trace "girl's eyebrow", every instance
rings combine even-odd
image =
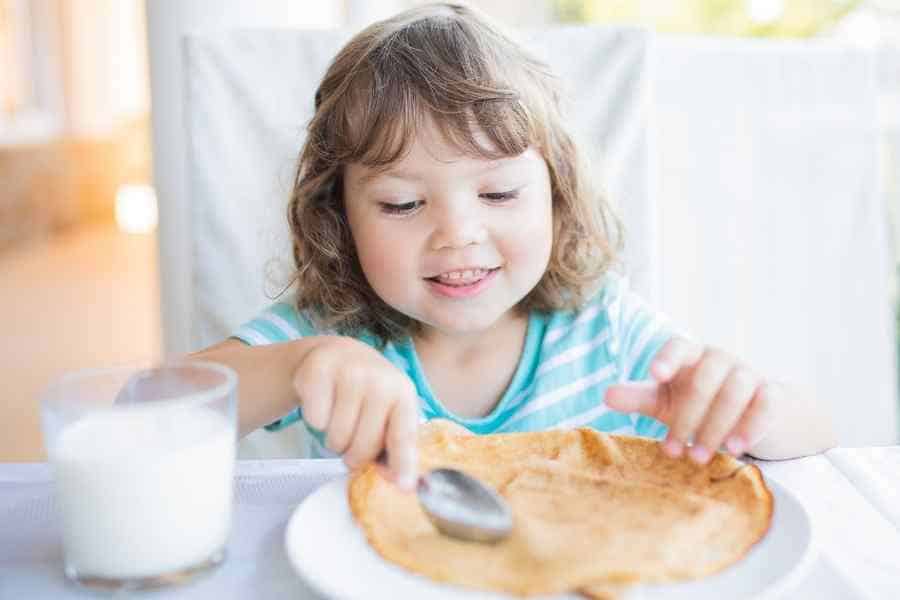
[[[409,181],[419,181],[423,178],[414,172],[410,172],[400,169],[382,168],[380,169],[372,169],[367,173],[360,177],[359,182],[360,185],[365,185],[376,179],[383,178],[388,178],[401,179]]]
[[[364,186],[379,178],[390,178],[416,182],[422,181],[424,177],[418,173],[402,169],[384,168],[379,169],[372,169],[367,173],[361,176],[358,181],[358,186]],[[483,175],[483,174],[514,163],[518,156],[514,156],[490,161],[483,167],[472,172],[469,176],[474,177]]]

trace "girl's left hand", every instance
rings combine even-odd
[[[769,427],[772,409],[781,393],[779,386],[766,381],[727,353],[714,348],[700,346],[682,338],[674,338],[664,345],[651,364],[650,372],[655,382],[631,382],[613,385],[608,388],[605,400],[610,408],[623,412],[639,412],[663,422],[670,428],[662,449],[672,457],[682,456],[688,443],[693,442],[687,453],[696,463],[705,464],[723,444],[731,454],[739,456],[757,444],[765,435]]]

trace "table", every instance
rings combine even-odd
[[[811,570],[786,597],[821,600],[895,599],[900,597],[900,447],[833,449],[822,455],[787,461],[755,461],[766,475],[794,492],[811,513],[819,553]],[[295,506],[318,486],[345,473],[343,465],[337,460],[267,460],[238,462],[236,472],[236,513],[227,562],[211,575],[183,588],[147,593],[144,597],[183,600],[250,598],[310,600],[320,598],[295,575],[285,555],[283,540],[285,526]],[[67,585],[62,575],[57,521],[52,494],[51,470],[47,464],[0,464],[0,599],[89,598],[97,595]]]

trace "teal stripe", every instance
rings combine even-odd
[[[322,448],[326,448],[326,433],[319,429],[315,428],[311,426],[307,423],[305,423],[307,429],[311,435]]]
[[[289,334],[269,321],[257,319],[245,325],[259,333],[271,343],[283,342],[290,341],[291,338]]]
[[[627,427],[630,429],[632,425],[631,420],[628,414],[610,410],[592,421],[589,426],[596,430],[606,432],[617,430]]]
[[[287,322],[297,330],[300,336],[304,337],[316,335],[316,331],[307,318],[302,318],[294,306],[286,303],[277,303],[270,308],[270,311]]]
[[[521,397],[522,391],[527,391],[527,386],[524,390],[520,388],[518,401],[511,403],[504,415],[504,421],[508,419],[525,404],[536,396],[551,393],[577,380],[602,370],[614,361],[605,342],[591,349],[588,353],[570,362],[559,365],[532,378],[531,383],[534,387],[527,396]],[[540,366],[547,361],[543,360],[534,371],[540,370]],[[616,376],[612,373],[610,379]]]
[[[569,351],[575,346],[580,344],[573,344],[563,348],[559,348],[554,352],[545,356],[535,371],[541,371],[535,378],[551,383],[564,379],[573,380],[573,371],[582,372],[590,372],[598,370],[611,363],[616,362],[609,348],[610,337],[608,329],[597,333],[582,343],[587,344],[593,344],[593,346],[583,351],[584,353],[574,358],[547,368],[548,364],[555,360],[561,355]]]
[[[550,405],[518,419],[514,419],[499,428],[503,431],[517,431],[521,423],[528,423],[529,430],[533,430],[536,423],[549,428],[576,415],[584,413],[602,404],[607,387],[616,381],[616,375],[614,371],[610,376],[595,383],[588,388],[561,399]],[[541,394],[546,393],[541,389]]]
[[[249,334],[256,331],[252,330],[245,324],[240,329],[233,333],[230,337],[232,339],[236,339],[241,342],[249,346],[252,346],[256,344],[256,342],[250,338]]]
[[[299,408],[292,411],[278,420],[265,426],[266,431],[277,431],[294,423],[301,419],[302,414]]]
[[[309,431],[311,435],[310,444],[310,453],[313,458],[332,458],[338,455],[327,448],[325,441],[324,433],[307,426],[307,431]]]
[[[568,350],[575,346],[590,342],[603,332],[610,329],[610,324],[604,311],[600,311],[595,319],[581,323],[566,331],[563,335],[552,342],[544,345],[542,349],[544,360],[549,360],[563,352]]]
[[[639,415],[634,429],[637,435],[656,439],[660,439],[664,438],[667,431],[667,427],[659,421],[650,417],[643,415]]]
[[[402,354],[401,354],[393,343],[388,343],[383,350],[383,355],[393,364],[399,367],[403,371],[409,375],[410,365],[408,359]]]

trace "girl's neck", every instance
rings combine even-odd
[[[424,326],[413,338],[418,355],[426,354],[433,357],[438,356],[455,364],[461,364],[475,360],[487,353],[494,353],[500,348],[506,348],[510,342],[517,343],[523,339],[527,327],[528,315],[516,310],[512,310],[486,330],[472,333],[452,334]]]
[[[432,331],[414,338],[418,357],[424,371],[424,375],[433,394],[451,413],[464,418],[478,418],[486,416],[495,408],[507,389],[515,374],[524,346],[528,324],[527,315],[511,314],[509,318],[497,323],[488,330],[469,335],[453,335]]]

